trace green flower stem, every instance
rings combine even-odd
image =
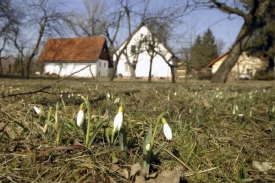
[[[125,104],[125,95],[123,94],[121,98],[121,106],[123,106],[124,108]]]
[[[56,140],[56,144],[59,145],[60,141],[61,131],[61,129],[59,121],[59,117],[58,112],[59,108],[58,101],[56,105],[55,118],[55,129],[57,132]]]
[[[88,102],[88,97],[86,98],[82,96],[81,96],[82,98],[85,102],[85,104],[87,108],[88,115],[87,126],[87,130],[85,142],[85,145],[88,146],[89,142],[90,133],[88,132],[90,132],[91,122],[91,106],[89,100]]]
[[[152,138],[151,139],[151,143],[150,141],[151,147],[153,147],[154,140],[157,130],[157,126],[158,128],[159,120],[160,122],[162,118],[166,113],[167,112],[163,112],[158,116],[157,121],[155,125],[155,126]]]

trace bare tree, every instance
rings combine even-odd
[[[112,19],[107,26],[106,31],[106,35],[109,41],[111,47],[115,56],[115,63],[114,68],[110,76],[110,82],[114,79],[119,59],[121,55],[127,53],[123,50],[126,50],[134,34],[133,30],[136,30],[144,25],[152,24],[154,22],[169,22],[174,23],[174,25],[178,23],[179,18],[183,16],[185,13],[184,11],[186,7],[181,4],[180,7],[178,3],[181,1],[174,1],[174,3],[170,2],[166,4],[161,4],[156,5],[153,1],[148,0],[144,0],[139,2],[127,0],[116,0],[116,4],[113,4],[115,11],[109,15]],[[123,32],[128,32],[127,37],[122,45],[123,49],[118,49],[119,47],[117,44],[118,33],[122,33]],[[128,64],[133,72],[135,64]],[[152,59],[150,58],[150,63],[152,63]],[[153,53],[151,58],[155,56]],[[121,25],[127,25],[124,27]],[[122,23],[127,22],[124,24]],[[149,77],[150,80],[150,74]]]
[[[220,38],[219,38],[215,40],[217,47],[218,55],[221,55],[224,48],[225,44],[224,40]]]
[[[0,50],[0,74],[4,73],[3,72],[2,65],[2,61],[3,53],[7,44],[7,40],[12,31],[13,27],[16,25],[18,25],[18,16],[19,18],[22,14],[22,11],[17,9],[12,0],[3,0],[1,1],[0,2],[0,41],[2,44]]]
[[[7,38],[5,36],[3,42],[3,43],[0,49],[0,75],[4,74],[3,73],[2,59],[2,53],[5,47],[6,42]]]
[[[62,26],[62,21],[64,16],[64,12],[59,9],[60,4],[51,2],[48,0],[24,0],[24,3],[21,4],[19,8],[25,12],[25,16],[21,17],[20,22],[13,30],[13,36],[10,36],[10,39],[13,43],[15,47],[20,54],[22,59],[26,61],[25,66],[25,71],[26,71],[25,75],[26,79],[29,79],[30,72],[30,68],[32,61],[39,51],[40,46],[43,40],[48,37],[53,37],[53,36],[62,34],[61,28]]]
[[[8,33],[14,24],[18,24],[18,17],[21,16],[21,11],[17,9],[16,8],[12,2],[14,1],[10,0],[1,0],[0,3],[0,20],[1,18],[0,25],[0,36],[1,38]]]
[[[106,26],[107,16],[107,6],[105,2],[106,1],[98,0],[92,0],[94,1],[88,0],[82,0],[85,10],[82,12],[72,12],[66,19],[67,24],[70,29],[73,33],[74,34],[79,37],[83,37],[86,36],[86,37],[102,35]]]
[[[262,26],[265,22],[265,14],[267,10],[271,5],[271,0],[253,0],[250,9],[245,9],[246,5],[243,1],[234,1],[230,5],[224,1],[212,0],[207,1],[201,1],[202,4],[206,4],[210,2],[210,7],[218,9],[223,12],[230,14],[234,14],[239,16],[244,19],[244,23],[240,30],[240,31],[234,43],[233,44],[229,54],[212,78],[212,82],[217,83],[226,83],[228,75],[232,68],[236,63],[239,57],[242,53],[245,48],[248,41],[251,36],[256,29]]]

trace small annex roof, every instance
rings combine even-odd
[[[229,54],[230,52],[230,50],[226,52],[212,61],[206,66],[209,67],[210,67],[218,61]]]
[[[230,53],[230,50],[226,52],[212,61],[206,66],[209,67],[210,67],[221,59],[226,56]],[[267,59],[262,56],[257,57],[263,61],[267,61]]]
[[[39,58],[39,61],[44,62],[96,62],[100,57],[103,48],[106,41],[106,38],[102,36],[98,36],[96,37],[74,38],[67,38],[49,39],[46,44]]]

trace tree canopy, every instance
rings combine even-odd
[[[275,28],[274,30],[275,22],[275,11],[274,13],[275,6],[275,2],[271,0],[271,3],[265,14],[265,20],[262,26],[257,28],[251,37],[248,43],[246,50],[249,55],[265,57],[268,61],[268,66],[265,71],[270,71],[274,69],[275,46]],[[247,6],[251,6],[251,2],[247,2]]]
[[[217,46],[215,42],[215,38],[213,35],[212,31],[208,28],[207,30],[202,37],[199,34],[197,37],[194,44],[193,44],[191,48],[190,67],[201,68],[202,68],[206,67],[209,62],[210,62],[218,56],[218,50]]]
[[[231,4],[227,3],[227,4],[222,1],[215,0],[211,0],[210,3],[211,3],[210,7],[218,8],[219,10],[229,14],[234,14],[239,16],[244,19],[244,23],[240,30],[240,31],[232,47],[228,56],[215,73],[212,78],[212,82],[219,83],[225,83],[230,72],[233,67],[237,61],[239,57],[247,47],[248,42],[257,29],[262,28],[266,23],[267,17],[271,15],[271,11],[273,8],[273,4],[271,0],[243,0],[239,2],[235,1]]]

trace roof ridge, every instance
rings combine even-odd
[[[97,61],[100,57],[103,48],[105,43],[106,43],[106,38],[103,36],[93,36],[95,37],[91,37],[69,38],[62,38],[48,39],[41,54],[39,58],[39,61],[51,62],[61,62],[65,61],[70,62],[81,61]]]

